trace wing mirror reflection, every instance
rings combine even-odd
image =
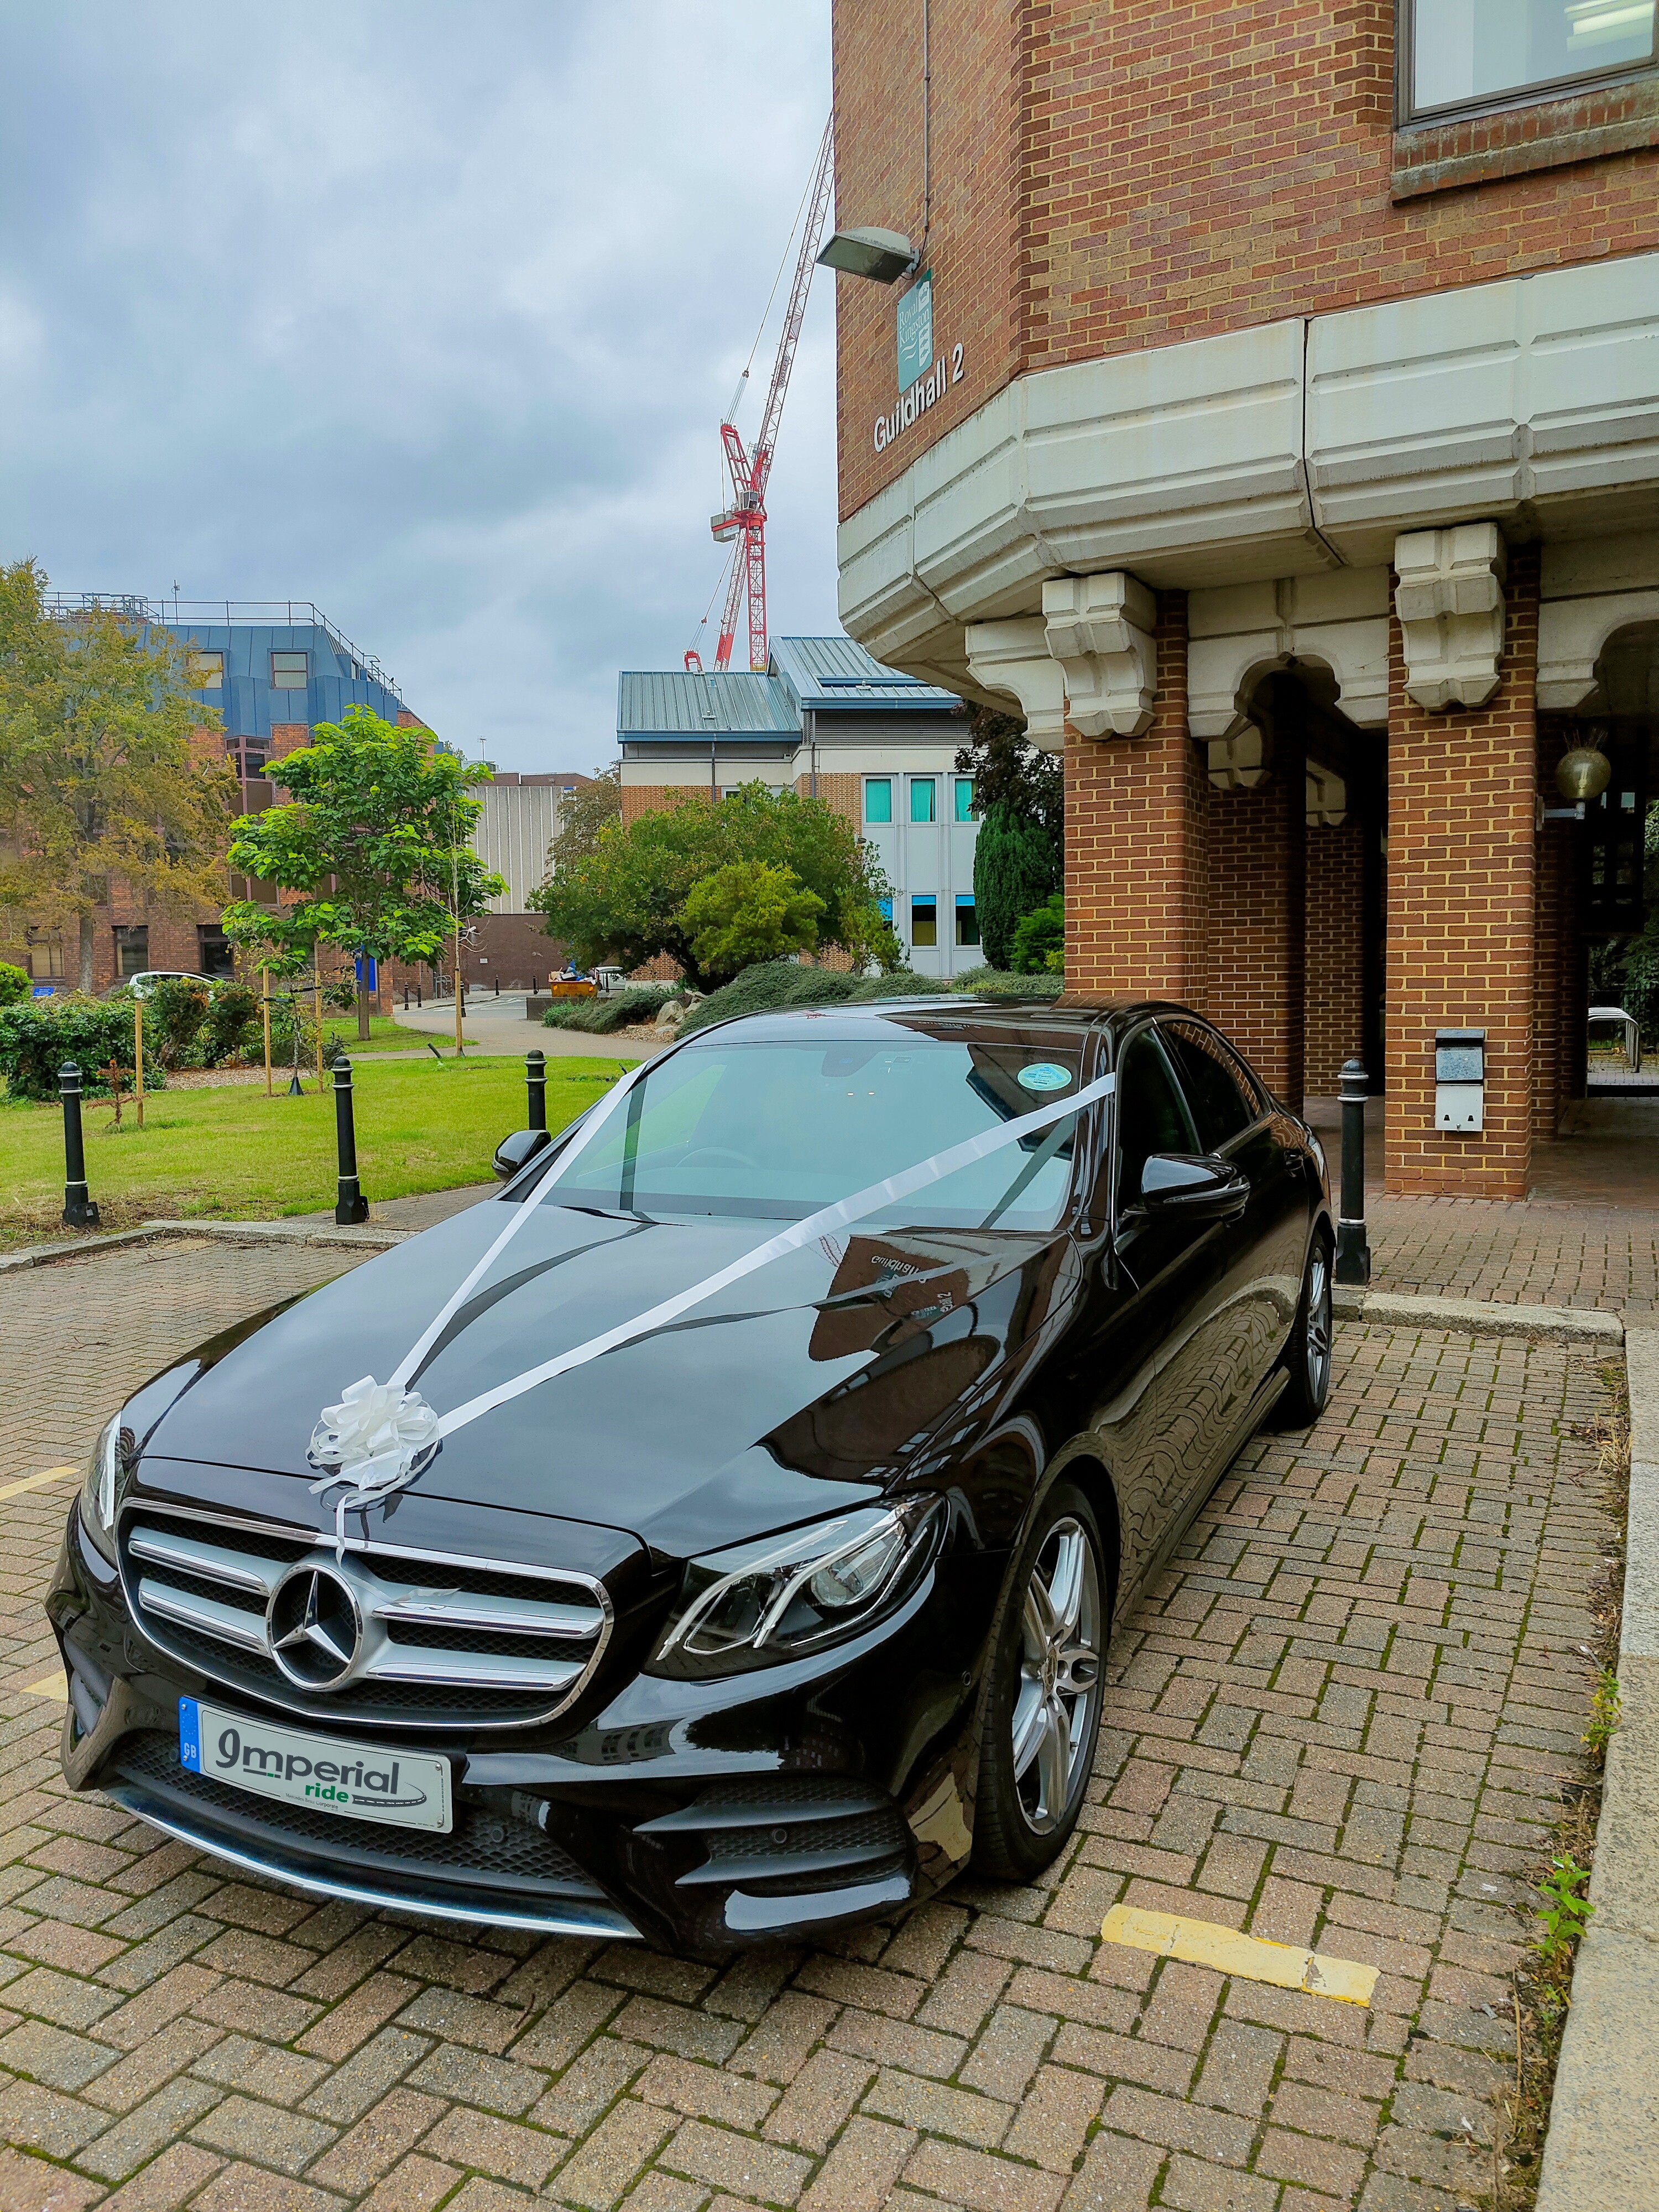
[[[1142,1171],[1139,1206],[1156,1217],[1200,1221],[1224,1221],[1237,1218],[1247,1207],[1251,1189],[1247,1177],[1230,1162],[1216,1157],[1165,1154],[1148,1157]]]
[[[527,1129],[514,1132],[501,1141],[494,1156],[493,1166],[495,1176],[504,1181],[510,1181],[528,1161],[546,1147],[552,1140],[546,1129]]]

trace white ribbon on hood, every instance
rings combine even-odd
[[[311,1463],[324,1466],[319,1440],[349,1433],[364,1471],[384,1458],[390,1471],[337,1501],[337,1540],[343,1544],[343,1515],[349,1505],[389,1494],[421,1471],[438,1442],[472,1421],[534,1389],[675,1322],[692,1309],[767,1264],[1073,1115],[1112,1094],[1116,1078],[1109,1073],[1072,1096],[997,1126],[807,1216],[723,1267],[632,1318],[436,1416],[407,1385],[423,1357],[503,1249],[558,1183],[550,1169],[436,1315],[384,1386],[366,1376],[345,1391],[341,1406],[326,1409],[312,1437]],[[562,1150],[556,1167],[560,1176],[613,1115],[622,1098],[654,1063],[637,1064],[590,1113],[586,1125]],[[369,1449],[387,1421],[409,1423],[408,1438]],[[312,1488],[319,1492],[354,1474],[343,1462]],[[415,1442],[416,1411],[435,1425]],[[350,1408],[352,1425],[335,1423]],[[366,1428],[371,1419],[380,1419],[381,1428]]]

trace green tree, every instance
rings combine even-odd
[[[694,886],[683,908],[682,921],[704,975],[712,981],[728,981],[747,966],[811,948],[817,943],[818,921],[825,908],[825,901],[806,890],[792,869],[760,860],[731,862]]]
[[[436,962],[459,921],[478,915],[507,884],[485,867],[466,841],[483,808],[467,787],[489,778],[489,771],[438,746],[426,729],[398,727],[363,706],[350,706],[339,724],[316,725],[311,743],[274,763],[270,773],[289,793],[292,803],[237,819],[229,855],[231,866],[291,895],[276,908],[240,901],[225,909],[226,934],[276,965],[303,949],[324,943],[381,959]],[[359,1039],[368,1036],[368,999],[358,992]]]
[[[860,966],[872,959],[890,972],[902,963],[900,948],[879,902],[890,893],[874,855],[849,823],[822,800],[752,783],[714,804],[691,793],[674,807],[602,829],[590,854],[560,866],[557,874],[531,897],[531,904],[544,914],[549,934],[565,940],[585,965],[606,958],[631,969],[662,953],[675,960],[696,988],[704,988],[708,979],[685,921],[685,905],[697,885],[732,863],[760,861],[792,871],[807,891],[823,902],[818,940],[844,951]]]
[[[162,914],[186,914],[222,902],[224,851],[235,785],[223,758],[203,758],[192,738],[221,726],[219,713],[191,697],[188,650],[168,633],[115,610],[55,613],[46,605],[46,577],[28,559],[0,568],[0,905],[76,921],[80,990],[94,987],[94,916],[114,880],[123,881]]]
[[[965,708],[970,741],[956,755],[956,773],[973,778],[975,815],[981,818],[998,805],[1036,822],[1054,848],[1055,877],[1058,881],[1064,852],[1063,776],[1060,760],[1028,743],[1024,718],[972,702]]]
[[[31,978],[27,971],[9,963],[0,963],[0,1007],[28,1000],[31,995]]]
[[[1037,821],[1003,803],[989,807],[981,823],[975,845],[974,867],[975,910],[987,961],[994,969],[1007,969],[1012,958],[1014,933],[1022,918],[1041,905],[1057,887],[1058,865],[1056,852]]]
[[[561,801],[557,811],[558,834],[547,850],[547,875],[550,879],[556,869],[591,855],[603,830],[621,821],[620,765],[613,763]]]

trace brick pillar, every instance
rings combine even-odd
[[[1482,708],[1428,714],[1406,697],[1404,659],[1398,623],[1391,615],[1387,957],[1385,1179],[1389,1192],[1520,1199],[1529,1188],[1534,1111],[1537,865],[1536,860],[1538,550],[1522,546],[1510,555],[1501,679],[1494,697]],[[1437,1133],[1433,1127],[1433,1036],[1441,1026],[1486,1031],[1485,1130],[1480,1136]]]
[[[1066,987],[1068,994],[1165,997],[1202,1008],[1206,981],[1206,783],[1203,763],[1188,732],[1186,594],[1158,593],[1156,720],[1140,739],[1086,740],[1067,728],[1065,749]]]
[[[1537,860],[1536,936],[1537,941],[1534,1006],[1535,1053],[1533,1128],[1534,1144],[1555,1139],[1568,1099],[1583,1092],[1579,1066],[1588,1003],[1585,955],[1579,931],[1578,877],[1580,857],[1575,825],[1550,823],[1540,833]],[[1547,807],[1562,805],[1554,781],[1556,766],[1577,738],[1574,725],[1563,717],[1540,718],[1538,755],[1539,789]]]
[[[1294,1110],[1300,1111],[1304,1086],[1306,913],[1305,874],[1305,773],[1303,753],[1282,720],[1275,729],[1271,778],[1264,787],[1248,793],[1212,793],[1208,1009],[1211,1017],[1236,1042],[1269,1086]]]
[[[1364,1054],[1364,884],[1365,824],[1352,815],[1338,828],[1310,828],[1306,835],[1305,1086],[1310,1095],[1334,1097],[1344,1060]]]

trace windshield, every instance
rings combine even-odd
[[[719,1036],[682,1048],[641,1079],[592,1144],[565,1169],[555,1164],[549,1200],[641,1213],[799,1218],[1076,1090],[1081,1077],[1078,1042],[1006,1035],[988,1043],[935,1040],[908,1032],[893,1040],[746,1042]],[[905,1225],[1047,1230],[1059,1224],[1069,1190],[1075,1121],[1068,1116],[867,1218]]]

